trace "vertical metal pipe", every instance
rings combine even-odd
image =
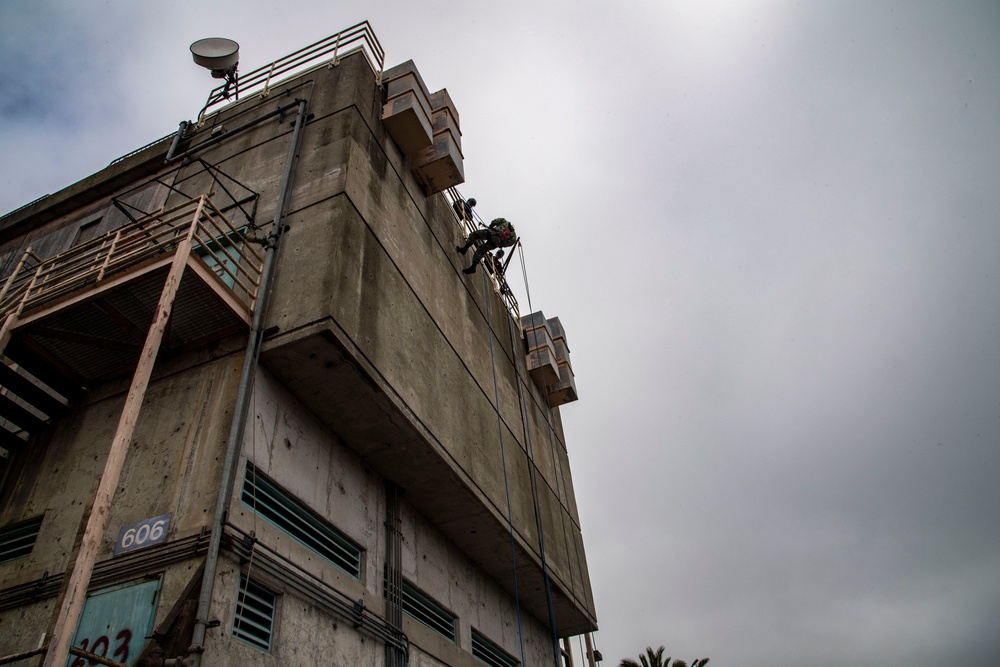
[[[298,100],[298,114],[295,124],[276,205],[274,221],[268,237],[267,250],[260,280],[258,305],[255,309],[248,341],[227,448],[202,582],[191,645],[188,650],[191,655],[193,667],[200,667],[220,549],[222,528],[233,487],[237,461],[240,454],[262,337],[263,327],[268,309],[274,262],[284,228],[283,220],[295,156],[298,151],[303,127],[306,119],[307,100]]]
[[[172,157],[184,136],[189,125],[188,121],[184,120],[179,123],[179,127],[166,156],[165,162],[170,162]]]
[[[385,616],[386,621],[397,635],[402,634],[402,581],[401,558],[402,543],[401,526],[401,498],[402,490],[392,482],[387,482],[385,486],[386,502],[386,516],[385,520],[386,538]],[[405,656],[399,647],[387,641],[385,646],[387,667],[405,667]]]

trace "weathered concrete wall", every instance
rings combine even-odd
[[[240,355],[228,353],[212,361],[205,350],[184,359],[161,365],[149,387],[110,512],[108,526],[97,557],[98,563],[116,563],[112,553],[120,527],[162,514],[171,513],[168,542],[195,535],[210,526],[221,470],[221,453],[227,437],[240,366]],[[17,457],[0,497],[0,525],[45,515],[30,557],[0,564],[0,590],[60,574],[72,567],[76,543],[80,539],[122,408],[127,381],[118,381],[91,392],[87,402],[56,423],[36,441],[30,456]],[[0,612],[0,656],[34,647],[51,622],[56,598],[47,598],[29,606]],[[163,567],[122,567],[114,580],[123,582],[153,574],[163,577],[156,623],[160,623],[193,575],[197,560],[182,560]]]
[[[401,476],[385,451],[377,465],[370,448],[384,446],[387,436],[360,425],[367,437],[345,425],[342,420],[373,421],[378,416],[358,401],[341,406],[354,416],[319,416],[384,475],[408,488],[423,511],[454,537],[472,521],[490,520],[505,526],[508,494],[517,537],[540,577],[542,542],[536,522],[532,464],[537,468],[538,495],[552,579],[570,604],[593,620],[593,606],[561,423],[530,380],[521,387],[514,363],[523,364],[519,336],[510,332],[514,323],[492,289],[483,290],[482,276],[464,277],[459,271],[464,259],[454,252],[462,233],[444,196],[424,197],[404,158],[382,128],[379,118],[381,106],[373,74],[361,57],[344,59],[337,68],[315,70],[303,82],[290,83],[291,96],[276,92],[264,102],[250,101],[212,119],[212,127],[229,129],[298,96],[309,97],[310,118],[295,167],[286,234],[280,256],[268,325],[280,328],[263,358],[297,394],[312,394],[311,409],[321,412],[341,382],[321,364],[310,362],[299,344],[310,337],[333,336],[348,350],[347,357],[365,365],[415,430],[422,431],[423,450],[442,460],[436,463],[420,459],[428,471],[440,464],[485,508],[476,512],[434,511],[434,505],[456,501],[416,493],[412,476]],[[293,112],[283,118],[267,121],[208,150],[204,157],[261,194],[258,222],[270,221],[291,137]],[[498,578],[510,566],[497,560],[492,542],[473,555],[482,565],[488,557]],[[494,368],[502,421],[498,430],[494,403]],[[526,396],[528,431],[523,428],[520,396]],[[191,145],[210,133],[206,127]],[[429,488],[439,481],[426,475]]]
[[[360,354],[433,440],[432,445],[490,508],[495,520],[505,518],[508,489],[517,537],[540,559],[541,545],[536,524],[530,460],[538,467],[538,490],[552,575],[560,588],[592,615],[593,607],[565,447],[557,411],[550,412],[531,381],[527,384],[529,430],[523,431],[515,362],[522,363],[520,343],[511,339],[511,320],[491,289],[484,292],[479,276],[465,278],[458,271],[462,258],[453,251],[462,236],[444,197],[423,198],[369,106],[320,94],[310,108],[316,116],[307,126],[280,266],[269,323],[282,330],[270,349],[294,345],[298,336],[315,335],[315,325],[335,330]],[[496,429],[490,335],[496,364],[502,431]],[[285,371],[309,377],[307,384],[324,384],[323,367]],[[507,454],[508,485],[504,486],[503,467],[498,464],[502,436]],[[341,79],[348,78],[347,61],[335,70]],[[277,149],[269,146],[260,162],[269,162]],[[371,443],[350,443],[364,453]],[[256,161],[249,150],[240,159]],[[319,79],[317,94],[324,90],[325,81]],[[337,430],[337,418],[328,422]]]
[[[232,497],[231,521],[245,532],[253,531],[259,541],[354,599],[363,599],[367,608],[382,609],[382,574],[385,564],[385,482],[333,434],[268,372],[261,370],[254,392],[254,429],[247,434],[240,470],[249,461],[364,549],[364,570],[359,583],[264,519],[256,517],[250,507],[240,501],[241,473]],[[404,629],[411,643],[411,661],[419,653],[436,662],[410,664],[471,664],[471,628],[475,628],[513,655],[521,655],[514,600],[414,508],[404,503],[402,510],[402,569],[405,578],[458,616],[458,641],[454,644],[405,615]],[[337,632],[318,632],[312,619],[319,613],[313,605],[282,595],[271,656],[280,664],[289,664],[290,657],[344,655],[345,664],[371,664],[363,641],[347,640]],[[224,664],[251,649],[231,637],[232,611],[239,578],[235,563],[228,558],[216,585],[213,614],[223,620],[207,650]],[[525,615],[521,626],[529,664],[544,664],[551,650],[551,634],[543,624]],[[280,594],[284,592],[284,585],[255,570],[251,562],[242,570]]]
[[[407,578],[460,615],[459,643],[452,646],[407,617],[404,628],[416,645],[410,664],[474,664],[469,652],[473,626],[515,655],[519,653],[511,619],[513,568],[509,554],[508,503],[515,536],[529,665],[546,663],[551,645],[541,579],[541,538],[536,521],[536,491],[562,636],[592,629],[595,616],[566,447],[559,415],[526,377],[517,331],[498,297],[476,277],[460,274],[464,259],[453,252],[462,235],[444,196],[425,197],[379,120],[382,98],[364,58],[353,56],[277,88],[267,100],[251,98],[213,117],[184,149],[300,96],[308,98],[311,116],[297,160],[268,326],[278,328],[265,345],[264,362],[274,373],[261,372],[240,470],[248,458],[365,549],[361,582],[347,576],[247,510],[237,499],[242,478],[237,476],[231,520],[338,589],[381,609],[386,478],[406,491],[404,568]],[[241,343],[230,341],[158,362],[97,559],[107,561],[120,526],[170,511],[170,540],[195,534],[210,523],[239,373]],[[66,570],[83,525],[124,400],[127,379],[93,389],[84,404],[41,435],[30,456],[17,457],[0,492],[0,526],[45,513],[37,544],[29,558],[0,565],[0,589]],[[224,556],[211,612],[223,625],[210,633],[211,665],[270,659],[275,664],[314,664],[336,655],[346,664],[379,664],[384,646],[345,627],[330,629],[329,616],[293,595],[281,596],[276,652],[267,657],[230,636],[239,564]],[[125,221],[107,198],[128,186],[124,174],[150,173],[151,157],[140,155],[133,169],[125,164],[56,195],[50,211],[40,203],[19,214],[27,232],[18,237],[13,220],[4,220],[0,260],[9,261],[31,243],[47,256],[70,247],[83,224],[98,220],[101,231]],[[256,220],[265,226],[272,218],[292,133],[293,111],[218,143],[202,156],[260,194]],[[157,623],[161,621],[191,577],[194,561],[166,566]],[[19,619],[51,618],[52,599],[0,613],[0,634]],[[187,193],[215,188],[192,164],[175,177]],[[136,195],[135,202],[160,203],[167,193],[157,188]],[[0,652],[28,649],[36,640],[20,636]],[[495,371],[500,422],[495,408]]]
[[[322,610],[293,594],[288,594],[280,583],[261,577],[261,582],[278,594],[271,652],[265,652],[232,636],[232,631],[242,568],[236,562],[224,557],[220,562],[215,584],[212,607],[213,618],[220,621],[219,627],[209,631],[206,641],[203,664],[222,667],[241,667],[247,665],[383,665],[384,647],[382,643],[358,633],[349,623],[338,621]]]
[[[551,632],[546,625],[523,613],[519,627],[514,599],[479,568],[449,540],[413,508],[404,502],[403,509],[403,542],[402,565],[404,577],[435,598],[440,604],[458,617],[458,647],[471,654],[473,628],[520,661],[522,638],[527,665],[543,665],[551,662]],[[411,642],[430,657],[452,664],[455,647],[425,626],[407,616],[404,620],[404,628]]]
[[[369,608],[381,608],[385,509],[384,484],[381,478],[367,467],[311,414],[296,398],[265,370],[260,369],[253,393],[253,429],[248,429],[231,502],[230,521],[246,532],[253,531],[262,542],[293,562],[354,599],[365,597]],[[276,482],[364,550],[361,580],[357,581],[265,519],[257,517],[251,508],[239,500],[247,461]]]
[[[170,538],[196,533],[210,522],[205,508],[214,505],[220,465],[218,449],[229,431],[229,422],[218,417],[230,413],[238,378],[239,358],[230,357],[153,380],[149,387],[110,512],[108,527],[98,558],[109,557],[120,527],[171,511]],[[22,464],[12,470],[3,491],[0,525],[45,514],[36,545],[29,558],[0,565],[0,587],[10,586],[12,581],[35,578],[45,572],[56,573],[69,567],[73,545],[96,490],[124,402],[124,394],[119,391],[87,403],[60,420],[35,443],[32,457],[19,457]]]

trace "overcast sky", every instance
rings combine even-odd
[[[467,181],[460,190],[478,199],[481,216],[512,219],[523,239],[532,305],[565,324],[581,399],[562,408],[601,630],[595,638],[608,666],[662,643],[675,658],[710,657],[716,667],[866,665],[919,667],[944,664],[993,667],[1000,659],[1000,1],[743,1],[388,2],[71,2],[4,0],[0,16],[0,212],[73,183],[196,116],[214,81],[190,62],[189,43],[217,34],[239,40],[245,72],[364,19],[370,19],[392,65],[413,58],[431,90],[447,87],[460,112]],[[513,280],[526,314],[525,287]]]

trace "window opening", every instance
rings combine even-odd
[[[283,489],[248,462],[241,497],[242,502],[253,510],[256,514],[284,531],[305,546],[327,560],[353,578],[360,581],[362,550],[339,531],[299,500]]]
[[[245,575],[241,575],[240,586],[237,598],[232,632],[234,636],[262,650],[270,652],[273,633],[276,604],[277,598],[276,594]]]
[[[10,526],[0,531],[0,563],[11,561],[30,555],[38,535],[43,517],[33,519]]]
[[[409,583],[404,580],[402,590],[402,601],[403,611],[413,618],[446,638],[452,642],[456,642],[456,623],[457,617]]]
[[[81,224],[71,246],[72,247],[82,244],[95,238],[99,235],[100,229],[100,224],[103,220],[102,216]]]
[[[215,241],[194,248],[196,254],[206,265],[213,272],[231,289],[235,289],[236,276],[243,246],[243,242],[240,235],[246,233],[246,226],[236,231],[240,234],[233,232],[217,237]]]
[[[472,651],[473,657],[490,667],[515,667],[521,663],[512,657],[497,645],[476,630],[472,628]]]

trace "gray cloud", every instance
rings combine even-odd
[[[304,3],[299,11],[258,2],[150,7],[115,1],[92,13],[56,3],[6,4],[0,11],[0,70],[6,92],[0,148],[17,158],[1,166],[0,208],[10,209],[83,176],[195,116],[212,82],[187,60],[189,42],[219,33],[241,41],[244,67],[252,68],[363,18],[370,18],[393,64],[413,57],[433,90],[447,85],[460,110],[468,182],[461,190],[477,197],[481,214],[512,219],[524,239],[532,307],[560,317],[567,329],[582,400],[563,409],[601,628],[596,640],[610,664],[661,643],[676,657],[710,656],[714,665],[959,664],[992,665],[1000,648],[1000,530],[1000,353],[1000,224],[1000,139],[999,8],[993,2],[672,3],[387,3]],[[518,278],[513,286],[526,313],[529,299]]]

